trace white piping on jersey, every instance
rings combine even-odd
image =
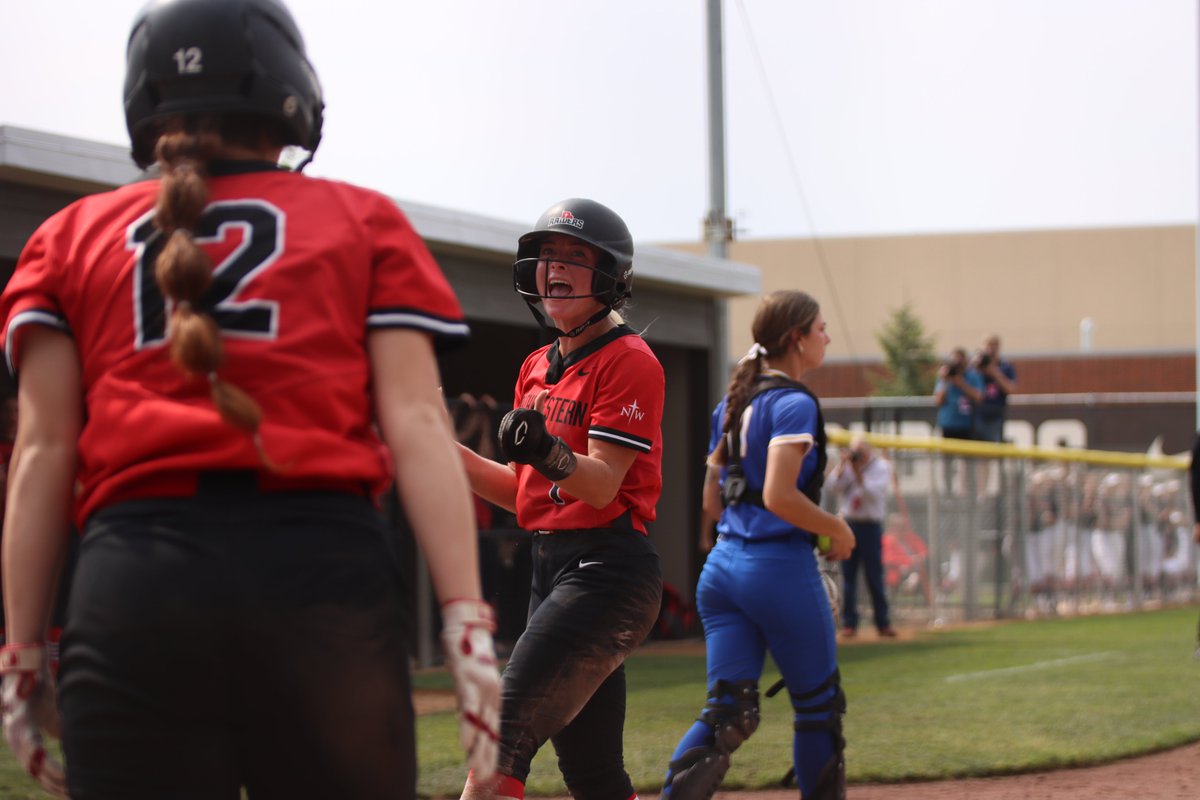
[[[466,323],[444,322],[424,315],[400,312],[381,312],[367,315],[367,327],[399,326],[424,329],[436,333],[449,336],[464,336],[469,334],[469,328]]]
[[[803,444],[807,447],[811,447],[814,443],[814,438],[812,434],[806,433],[788,434],[774,437],[768,442],[768,447],[773,447],[779,445]]]
[[[4,354],[7,366],[11,375],[16,376],[16,368],[13,360],[15,335],[18,328],[26,324],[43,324],[70,334],[70,328],[64,319],[60,316],[44,310],[28,310],[15,315],[10,321],[6,334]]]
[[[639,451],[649,453],[652,449],[645,442],[629,437],[620,435],[606,430],[603,431],[592,428],[588,434],[589,438],[593,438],[600,439],[623,445]]]

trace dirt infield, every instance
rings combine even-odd
[[[456,697],[453,691],[445,690],[416,690],[412,694],[415,713],[419,716],[427,714],[438,713],[453,710],[456,705]]]
[[[1137,798],[1141,800],[1195,800],[1200,797],[1200,742],[1169,751],[1124,760],[1100,766],[1002,777],[901,784],[853,784],[847,790],[847,800],[1098,800],[1109,798]],[[796,800],[796,790],[747,792],[718,792],[715,800]]]

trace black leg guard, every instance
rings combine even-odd
[[[757,730],[760,719],[757,685],[754,681],[729,682],[718,680],[708,695],[708,702],[698,720],[712,727],[714,739],[712,746],[691,748],[668,765],[668,773],[662,796],[671,800],[709,800],[715,793],[730,766],[730,755]],[[731,700],[723,701],[725,696],[731,696]]]
[[[822,769],[811,800],[846,800],[846,781],[844,755],[842,750],[838,750]]]
[[[833,737],[834,752],[819,774],[813,795],[803,800],[846,800],[845,749],[842,720],[846,710],[846,697],[840,685],[840,672],[836,670],[829,678],[813,690],[802,694],[791,694],[792,705],[797,714],[831,713],[827,720],[815,721],[797,721],[794,725],[795,731],[829,731]],[[803,702],[825,692],[830,688],[834,688],[834,695],[829,699],[815,705],[802,705]],[[784,787],[790,785],[795,776],[794,769],[790,769],[781,783]],[[782,681],[769,690],[768,697],[782,689]]]

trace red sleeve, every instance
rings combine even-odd
[[[3,335],[5,359],[11,374],[16,375],[16,366],[19,361],[18,346],[21,327],[31,324],[43,324],[70,332],[57,297],[62,279],[59,260],[53,256],[50,245],[53,240],[51,230],[57,225],[59,217],[55,216],[42,225],[32,236],[22,251],[15,271],[0,297],[0,316],[4,321]]]
[[[367,328],[401,327],[422,330],[431,334],[439,347],[465,340],[469,334],[459,302],[439,266],[405,216],[392,201],[381,195],[374,195],[375,202],[367,221],[367,228],[374,244],[373,274],[367,320]]]
[[[610,442],[646,453],[651,451],[660,434],[665,388],[664,374],[660,364],[652,353],[631,349],[622,352],[609,362],[603,374],[603,382],[597,391],[588,431],[589,438]]]

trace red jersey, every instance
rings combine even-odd
[[[439,341],[463,339],[469,334],[458,302],[437,264],[396,204],[381,194],[347,184],[311,178],[257,164],[213,164],[209,202],[194,237],[212,258],[215,280],[203,302],[222,330],[226,359],[219,376],[250,394],[264,409],[260,434],[265,453],[284,470],[272,476],[296,485],[358,485],[380,492],[390,482],[391,462],[373,427],[366,336],[372,328],[401,327],[427,332]],[[153,264],[164,243],[152,222],[159,182],[146,181],[82,199],[48,219],[30,239],[0,300],[6,358],[15,375],[23,326],[45,324],[71,333],[81,358],[86,420],[79,443],[78,524],[103,505],[134,497],[191,494],[197,471],[264,468],[250,435],[220,418],[203,378],[187,376],[170,361],[165,346],[169,306],[155,282]]]
[[[555,342],[534,352],[524,362],[516,384],[514,406],[533,407],[535,397],[544,389],[550,390],[543,409],[549,433],[561,437],[574,452],[587,453],[589,439],[597,439],[639,451],[612,503],[601,510],[573,497],[528,465],[516,464],[518,525],[527,530],[556,530],[604,527],[629,509],[635,528],[645,534],[647,522],[655,519],[655,507],[661,493],[662,417],[665,390],[663,369],[646,342],[628,327],[620,326],[562,359]]]

